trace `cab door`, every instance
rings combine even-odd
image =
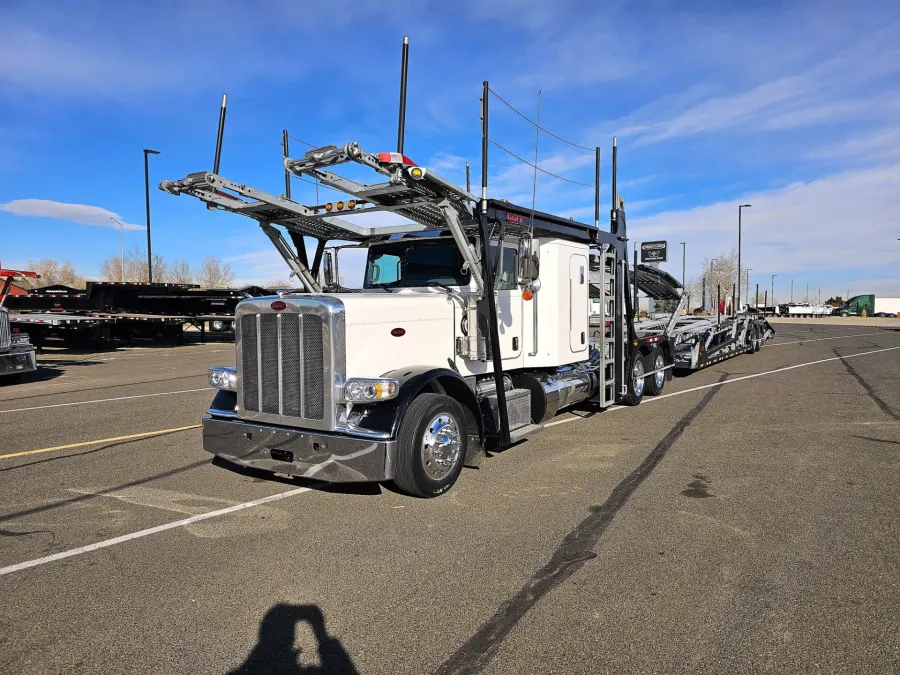
[[[523,346],[522,342],[523,306],[522,292],[518,285],[518,250],[515,244],[505,244],[503,248],[503,257],[499,274],[495,282],[498,328],[501,356],[505,366],[510,368],[515,367],[514,361],[521,359]],[[495,246],[492,251],[497,251]]]

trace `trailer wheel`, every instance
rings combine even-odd
[[[414,399],[407,410],[399,429],[397,445],[397,461],[395,469],[394,482],[400,490],[414,496],[430,498],[446,492],[456,481],[462,469],[466,455],[468,432],[465,413],[457,401],[443,394],[425,393]]]
[[[646,394],[653,396],[661,394],[664,388],[666,373],[661,369],[665,367],[665,360],[661,350],[657,349],[645,358],[645,372],[659,371],[645,379]]]
[[[626,393],[622,400],[623,405],[635,406],[639,405],[643,398],[645,387],[645,379],[644,375],[645,371],[643,360],[637,351],[632,359],[633,367],[632,365],[631,375],[628,379]]]

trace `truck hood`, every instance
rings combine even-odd
[[[389,293],[334,294],[344,305],[347,377],[378,377],[396,369],[413,366],[429,366],[446,368],[455,351],[455,340],[462,311],[459,298],[449,297],[445,292],[429,289],[425,291],[404,291]]]

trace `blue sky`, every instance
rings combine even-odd
[[[822,285],[824,294],[873,292],[900,297],[900,4],[884,2],[643,3],[367,0],[220,2],[3,2],[0,8],[0,257],[7,267],[43,257],[71,260],[86,276],[98,276],[103,260],[118,253],[119,233],[109,214],[127,223],[126,245],[145,242],[142,147],[162,151],[151,162],[154,252],[195,263],[210,254],[230,260],[241,281],[260,282],[287,276],[282,262],[253,222],[233,215],[207,212],[195,199],[169,196],[155,189],[157,181],[211,168],[220,96],[227,91],[230,105],[220,174],[279,194],[282,190],[280,129],[317,144],[356,142],[373,152],[395,145],[401,36],[410,35],[411,55],[406,153],[415,160],[462,184],[466,159],[479,181],[479,102],[481,80],[533,117],[540,88],[542,125],[580,144],[603,148],[603,199],[608,203],[610,137],[619,135],[621,192],[625,197],[633,240],[669,239],[673,247],[669,270],[680,276],[680,241],[687,241],[688,277],[699,275],[703,258],[735,246],[737,203],[754,204],[744,215],[744,265],[753,268],[751,283],[767,287],[774,273],[778,297],[785,297],[791,278],[797,288]],[[592,191],[542,177],[537,190],[537,207],[587,220],[592,217]],[[542,135],[539,154],[541,167],[589,184],[593,179],[592,156]],[[532,171],[491,149],[491,196],[531,202]],[[533,157],[533,129],[494,101],[491,135],[521,156]],[[315,201],[304,185],[294,182],[294,198]]]

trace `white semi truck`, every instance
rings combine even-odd
[[[624,203],[616,191],[616,149],[613,143],[612,200],[609,232],[600,229],[598,148],[593,226],[487,197],[488,87],[485,81],[482,100],[482,187],[480,199],[402,154],[402,122],[397,152],[368,153],[355,143],[314,148],[295,160],[284,154],[285,173],[342,193],[333,202],[305,205],[291,199],[288,179],[284,195],[275,195],[218,175],[225,110],[223,97],[214,169],[159,184],[169,194],[195,196],[211,209],[225,210],[254,219],[276,248],[304,289],[240,302],[236,310],[236,367],[212,367],[209,382],[219,390],[203,422],[203,448],[228,461],[251,468],[329,481],[393,481],[403,492],[424,497],[440,496],[454,484],[465,464],[478,462],[486,449],[508,446],[535,433],[560,410],[586,400],[601,410],[615,404],[638,405],[645,394],[660,394],[674,367],[675,345],[666,326],[639,331],[633,323]],[[349,245],[367,253],[361,288],[343,288],[338,273],[340,254]],[[754,325],[739,336],[730,355],[753,350],[749,337],[762,338]],[[388,213],[401,217],[398,224],[371,226],[371,218]],[[379,182],[358,182],[362,169],[376,172]],[[307,257],[307,241],[316,241],[312,262]]]

